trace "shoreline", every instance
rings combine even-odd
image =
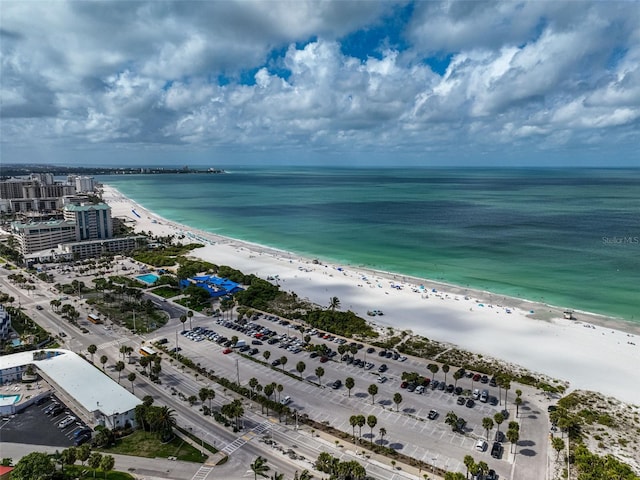
[[[154,235],[183,235],[206,246],[192,251],[190,255],[221,265],[226,265],[262,278],[273,277],[283,290],[291,291],[315,304],[326,305],[331,297],[338,296],[342,309],[353,311],[383,331],[390,327],[398,331],[409,330],[414,334],[520,366],[556,379],[569,381],[572,389],[596,390],[628,402],[638,402],[632,387],[624,385],[635,375],[633,365],[640,361],[640,326],[631,321],[573,310],[576,320],[563,319],[563,308],[523,299],[416,277],[347,264],[340,266],[286,251],[192,228],[163,218],[127,197],[112,186],[104,185],[104,199],[112,208],[113,216],[124,217],[136,224],[136,230],[152,231]],[[383,310],[384,316],[368,316],[367,311]],[[136,209],[141,218],[133,216],[131,209]],[[619,377],[612,385],[612,376]]]

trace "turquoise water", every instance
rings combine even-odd
[[[159,278],[159,277],[153,274],[144,274],[146,275],[141,275],[136,277],[136,279],[148,284],[152,284],[156,282]]]
[[[21,397],[20,395],[1,395],[0,393],[0,404],[4,405],[8,405],[15,404],[19,402]]]
[[[332,169],[275,168],[269,169],[227,169],[228,174],[104,176],[101,181],[114,185],[126,195],[165,218],[203,230],[335,262],[363,266],[490,291],[566,307],[640,321],[640,170],[550,169]]]

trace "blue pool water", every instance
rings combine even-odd
[[[136,279],[148,284],[152,284],[156,282],[159,278],[157,275],[153,274],[144,274],[146,275],[141,275],[136,277]]]
[[[20,395],[0,395],[0,405],[11,405],[19,402],[19,401],[21,397]]]

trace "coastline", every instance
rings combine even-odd
[[[633,366],[640,361],[640,325],[623,320],[585,312],[574,311],[577,320],[564,320],[562,308],[464,287],[346,264],[339,266],[284,251],[199,230],[164,219],[125,196],[112,186],[104,185],[104,200],[111,206],[113,216],[124,217],[136,224],[136,230],[151,231],[156,235],[183,234],[206,245],[192,252],[193,256],[218,264],[227,265],[263,278],[275,277],[281,288],[319,305],[327,305],[331,297],[338,296],[342,309],[350,309],[383,330],[389,327],[399,330],[409,330],[414,334],[517,365],[569,383],[572,389],[595,390],[631,403],[638,401],[632,385],[627,385],[635,373]],[[367,311],[383,310],[384,316],[367,317]],[[141,218],[131,214],[134,208]]]

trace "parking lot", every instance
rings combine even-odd
[[[69,415],[76,417],[57,397],[52,397],[40,405],[33,404],[17,414],[2,418],[0,426],[0,442],[45,445],[65,448],[74,445],[74,431],[85,424],[76,418],[64,428],[58,428],[59,423]],[[62,407],[59,414],[53,416],[44,412],[49,408],[53,406],[55,401]]]
[[[451,368],[444,389],[426,387],[421,394],[417,388],[402,387],[402,372],[416,372],[423,378],[431,379],[434,375],[428,370],[426,361],[388,352],[381,357],[379,349],[369,350],[368,346],[356,347],[358,363],[343,361],[337,351],[339,344],[349,345],[350,341],[326,335],[312,330],[302,333],[275,317],[266,316],[243,327],[223,320],[200,322],[193,332],[179,336],[179,345],[184,355],[228,378],[239,376],[243,385],[253,376],[262,384],[273,382],[283,385],[282,397],[291,396],[290,408],[317,421],[326,423],[345,432],[353,432],[349,421],[350,415],[376,415],[377,425],[373,432],[374,440],[410,456],[449,470],[465,471],[462,461],[465,455],[470,454],[478,461],[485,461],[505,478],[510,470],[511,458],[506,447],[501,459],[492,458],[490,453],[495,427],[491,433],[488,449],[481,452],[475,448],[478,439],[487,436],[482,424],[483,417],[492,417],[504,408],[498,400],[498,388],[489,385],[490,379],[465,375],[456,382],[466,401],[461,405],[456,402],[459,397],[455,392],[447,392],[447,387],[455,382]],[[451,411],[466,420],[465,435],[454,433],[449,425],[445,424],[446,414]],[[264,351],[269,351],[268,365],[249,361],[230,352],[238,352],[231,340],[236,335],[247,355],[251,352],[258,361],[265,362]],[[312,335],[312,344],[325,344],[331,351],[315,354],[301,348],[307,335]],[[486,404],[477,397],[471,405],[467,400],[475,388],[488,391]],[[379,388],[373,402],[367,388],[374,383]],[[353,378],[355,385],[350,394],[344,384],[347,377]],[[297,378],[300,374],[296,368],[298,361],[305,364],[301,381]],[[370,438],[370,430],[366,425],[362,430],[362,436],[367,442]],[[398,406],[392,401],[395,393],[402,394],[402,401]],[[271,365],[282,356],[287,358],[285,365]],[[435,374],[435,380],[444,384],[444,372]],[[427,417],[432,409],[440,414],[432,421]],[[383,440],[379,434],[379,427],[384,427],[387,433]],[[318,367],[325,369],[321,379],[315,374]],[[330,388],[340,379],[341,385],[337,388]],[[282,375],[281,368],[293,376]],[[378,371],[383,364],[387,367],[383,372]],[[379,382],[381,375],[388,379]],[[251,344],[256,340],[262,344]],[[173,348],[172,341],[167,347]]]

